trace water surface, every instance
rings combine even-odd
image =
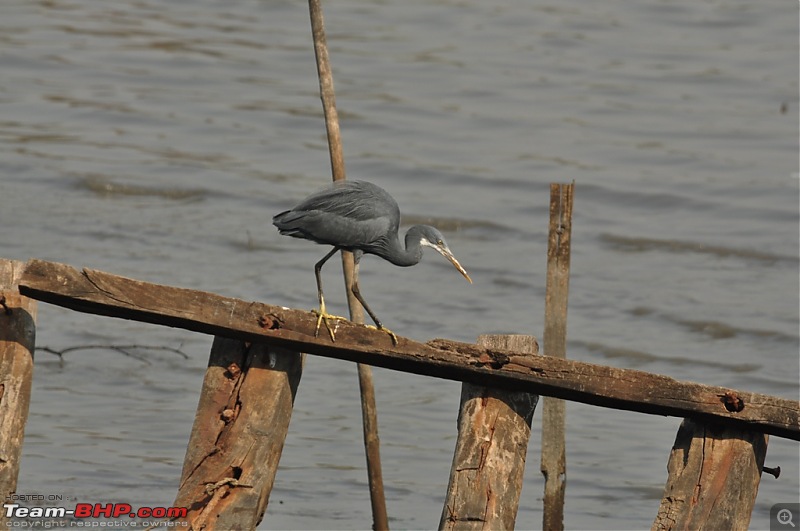
[[[374,310],[395,332],[424,341],[438,336],[471,342],[482,333],[542,333],[549,182],[576,182],[569,312],[569,358],[798,399],[798,6],[785,2],[533,2],[327,2],[326,19],[349,178],[369,179],[391,191],[401,205],[405,225],[422,221],[439,225],[475,282],[472,286],[434,254],[412,269],[399,269],[370,256],[362,262],[361,285]],[[157,282],[300,308],[316,304],[312,268],[326,248],[279,236],[269,219],[331,178],[306,3],[293,1],[183,2],[54,0],[5,2],[0,27],[0,242],[3,258],[42,258]],[[212,339],[197,334],[79,314],[42,304],[36,343],[58,349],[79,345],[160,345],[180,349],[189,359],[168,351],[74,351],[62,358],[37,352],[33,393],[18,491],[63,494],[84,502],[124,501],[136,506],[172,503]],[[263,529],[347,529],[371,527],[355,369],[351,363],[309,358],[298,395],[293,418]],[[680,420],[568,404],[567,411],[567,529],[643,529],[653,523],[666,477],[666,463]],[[384,474],[392,528],[425,529],[438,523],[454,446],[459,384],[376,369]],[[766,529],[771,504],[798,500],[798,444],[772,437],[766,463],[784,470],[779,480],[764,477],[750,527]],[[518,529],[540,528],[539,422],[535,418]],[[332,312],[345,313],[339,270],[331,264],[324,275]]]

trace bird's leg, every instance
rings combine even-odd
[[[318,297],[320,306],[319,311],[311,310],[318,315],[315,330],[315,337],[318,337],[319,330],[322,323],[324,321],[332,341],[335,341],[335,333],[328,320],[330,318],[342,320],[346,320],[345,318],[333,315],[327,313],[325,305],[322,287],[321,272],[322,267],[330,257],[340,250],[338,247],[334,247],[330,252],[323,257],[320,261],[315,264],[315,274],[318,291]]]
[[[354,275],[354,279],[352,289],[353,294],[370,316],[375,323],[377,329],[388,333],[392,340],[393,345],[397,346],[398,342],[397,336],[390,330],[384,327],[380,321],[361,295],[358,284],[357,265],[356,268],[356,274]]]

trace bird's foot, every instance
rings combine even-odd
[[[332,341],[335,342],[335,327],[331,326],[329,319],[338,320],[348,320],[344,317],[338,316],[327,313],[323,306],[320,310],[312,309],[311,312],[317,315],[317,320],[315,330],[315,337],[318,337],[322,322],[324,322]]]
[[[398,339],[396,335],[390,330],[389,329],[382,326],[367,325],[363,325],[369,328],[375,329],[387,333],[391,338],[392,342],[395,347],[398,343]]]

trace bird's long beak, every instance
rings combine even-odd
[[[433,245],[433,248],[437,250],[440,254],[450,261],[459,272],[463,275],[465,279],[472,283],[472,281],[470,277],[466,271],[461,265],[448,248],[442,247],[437,245]]]

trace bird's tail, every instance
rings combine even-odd
[[[273,225],[277,227],[280,233],[280,234],[300,238],[308,239],[309,235],[306,231],[302,230],[301,221],[303,214],[288,210],[275,215],[272,219]]]

